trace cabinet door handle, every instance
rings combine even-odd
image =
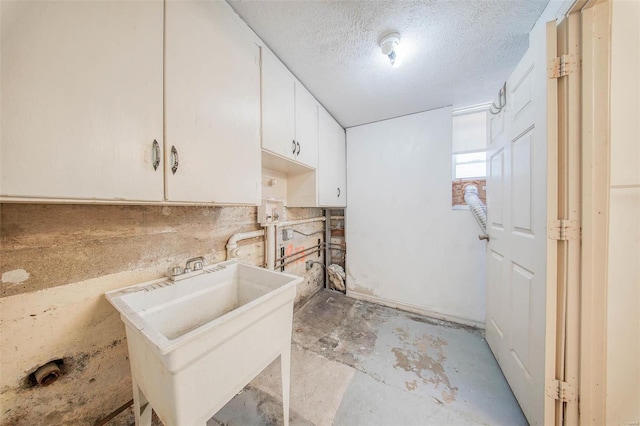
[[[154,139],[152,146],[153,157],[152,161],[152,165],[154,170],[157,170],[161,160],[161,156],[159,143],[155,140]]]
[[[296,141],[294,140],[292,140],[292,144],[293,148],[292,153],[294,156],[296,153]]]
[[[337,189],[337,196],[340,197],[341,193],[341,191],[339,187]]]
[[[299,155],[300,153],[300,148],[301,150],[299,142],[295,142],[297,143],[297,151],[296,155]]]
[[[173,174],[177,172],[179,165],[179,156],[177,150],[174,145],[173,147],[172,145],[171,152],[172,165],[171,169]]]

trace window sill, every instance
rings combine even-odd
[[[467,205],[453,205],[451,208],[451,210],[469,210],[469,206]]]

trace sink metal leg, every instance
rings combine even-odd
[[[289,344],[283,351],[280,356],[282,383],[283,414],[284,426],[289,426],[289,419],[290,389],[290,371],[291,351],[291,347]]]
[[[135,425],[138,426],[151,426],[152,418],[152,408],[148,401],[146,397],[137,385],[136,381],[132,379],[134,398],[134,403]]]

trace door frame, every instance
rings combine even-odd
[[[571,425],[586,424],[598,425],[606,423],[606,350],[609,211],[610,131],[611,0],[566,0],[556,13],[558,24],[558,55],[568,54],[575,60],[574,71],[565,78],[558,79],[558,164],[559,172],[557,186],[558,218],[576,221],[578,229],[577,238],[559,242],[557,262],[557,313],[555,379],[568,383],[567,401],[556,401],[554,423]]]
[[[557,241],[557,300],[558,320],[556,332],[556,379],[567,384],[567,390],[564,400],[556,400],[556,424],[579,424],[578,395],[579,380],[580,270],[580,235],[578,231],[581,217],[581,162],[580,147],[581,125],[581,74],[579,66],[580,60],[580,16],[579,11],[583,4],[575,4],[564,18],[558,24],[558,42],[557,51],[559,56],[566,55],[567,60],[568,74],[558,80],[558,191],[557,218],[568,220],[575,230],[568,239]]]
[[[611,2],[607,0],[589,0],[580,9],[581,21],[582,85],[581,114],[582,118],[581,133],[581,225],[582,235],[579,302],[580,316],[578,329],[579,339],[579,358],[578,362],[580,409],[580,424],[606,425],[606,371],[608,258],[610,162],[610,82],[611,36]]]
[[[558,217],[576,221],[579,230],[577,239],[558,242],[558,312],[556,378],[567,383],[570,391],[566,402],[556,401],[556,424],[576,425],[581,424],[606,425],[606,351],[609,207],[610,139],[610,80],[611,0],[577,0],[558,24],[558,55],[568,54],[575,62],[575,68],[567,77],[558,79],[559,122],[558,129],[559,178],[558,187]]]

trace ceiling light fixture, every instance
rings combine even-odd
[[[397,56],[397,48],[400,42],[400,34],[397,32],[390,32],[382,36],[379,43],[382,53],[387,56],[392,66],[395,67],[399,66],[400,62]]]

